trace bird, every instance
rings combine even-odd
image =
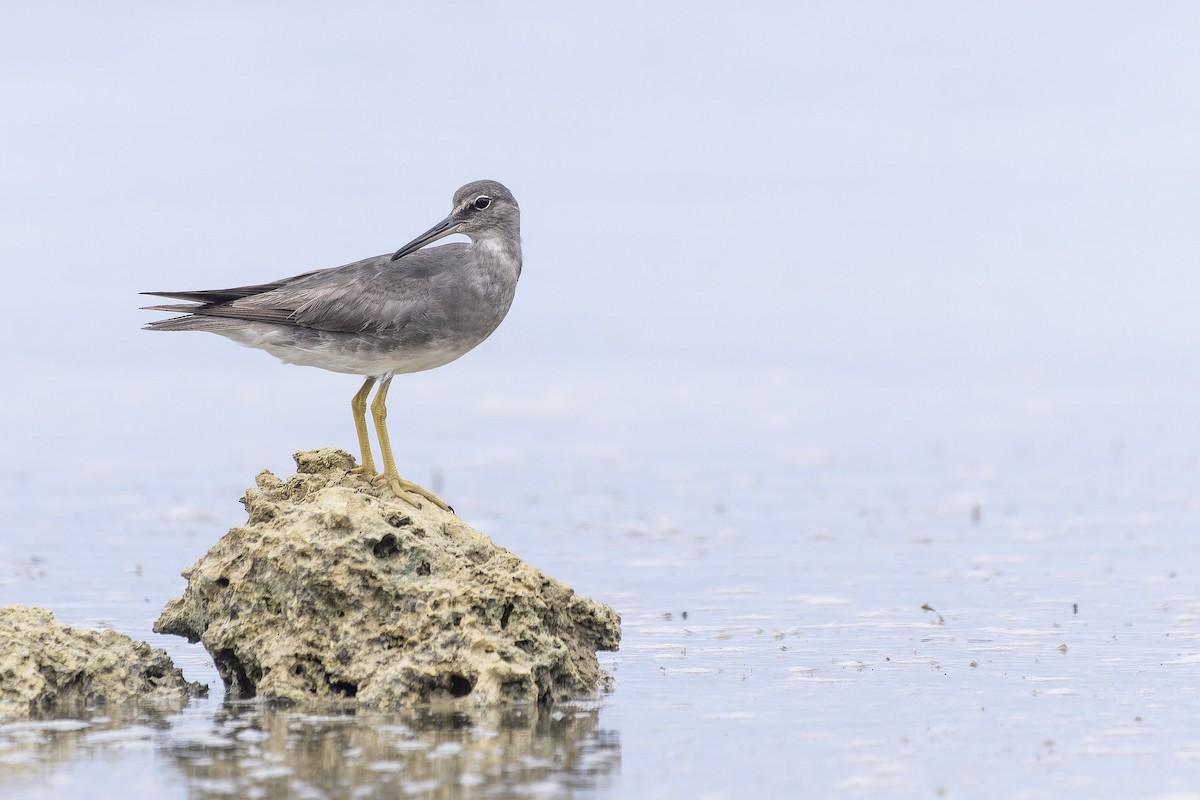
[[[508,314],[522,269],[519,205],[511,192],[499,182],[481,179],[462,186],[454,193],[449,216],[392,253],[265,283],[218,290],[142,292],[147,295],[186,302],[146,306],[143,310],[175,312],[183,315],[149,322],[143,329],[155,331],[207,331],[264,351],[286,363],[365,377],[350,403],[362,459],[356,471],[371,482],[387,484],[397,497],[418,508],[424,499],[448,512],[452,508],[434,493],[399,476],[386,423],[388,391],[394,376],[437,368],[456,360],[488,338]],[[368,397],[374,385],[379,384],[370,408],[382,458],[383,472],[377,472],[370,445],[366,417]],[[427,246],[451,234],[465,234],[470,241]]]

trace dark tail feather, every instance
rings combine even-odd
[[[201,307],[199,304],[162,304],[143,307],[139,310],[163,311],[170,312],[190,312]]]
[[[235,322],[224,318],[204,316],[187,315],[154,321],[143,326],[143,330],[170,331],[217,331],[237,326]]]
[[[294,277],[263,284],[245,286],[226,289],[212,290],[166,292],[143,292],[140,294],[207,304],[216,304],[223,303],[268,292],[314,273],[308,272]]]

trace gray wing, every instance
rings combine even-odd
[[[270,283],[230,289],[189,292],[156,292],[147,294],[194,301],[196,305],[160,305],[150,309],[190,313],[194,315],[291,325],[336,332],[378,332],[401,329],[436,302],[438,289],[455,280],[454,271],[444,266],[454,263],[453,251],[466,245],[452,244],[417,251],[394,263],[386,254],[336,268],[312,272]]]
[[[254,285],[225,289],[170,292],[142,292],[143,295],[163,297],[188,301],[201,304],[215,304],[228,302],[238,299],[271,291],[292,282],[301,280],[315,274],[320,271],[315,271],[265,284]],[[170,305],[148,307],[143,310],[175,310],[194,307]]]

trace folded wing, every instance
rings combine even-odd
[[[439,278],[450,279],[448,275],[436,276],[435,265],[425,251],[419,251],[394,264],[386,254],[337,268],[316,271],[269,283],[227,289],[178,292],[148,292],[144,294],[188,301],[192,303],[155,305],[146,308],[209,318],[223,318],[231,321],[262,322],[303,327],[326,331],[364,333],[402,329],[429,307],[440,284]],[[151,323],[148,328],[185,329],[182,317]]]

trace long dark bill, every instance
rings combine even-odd
[[[454,233],[462,221],[450,216],[438,223],[430,229],[396,251],[391,257],[392,262],[399,259],[437,240]]]

